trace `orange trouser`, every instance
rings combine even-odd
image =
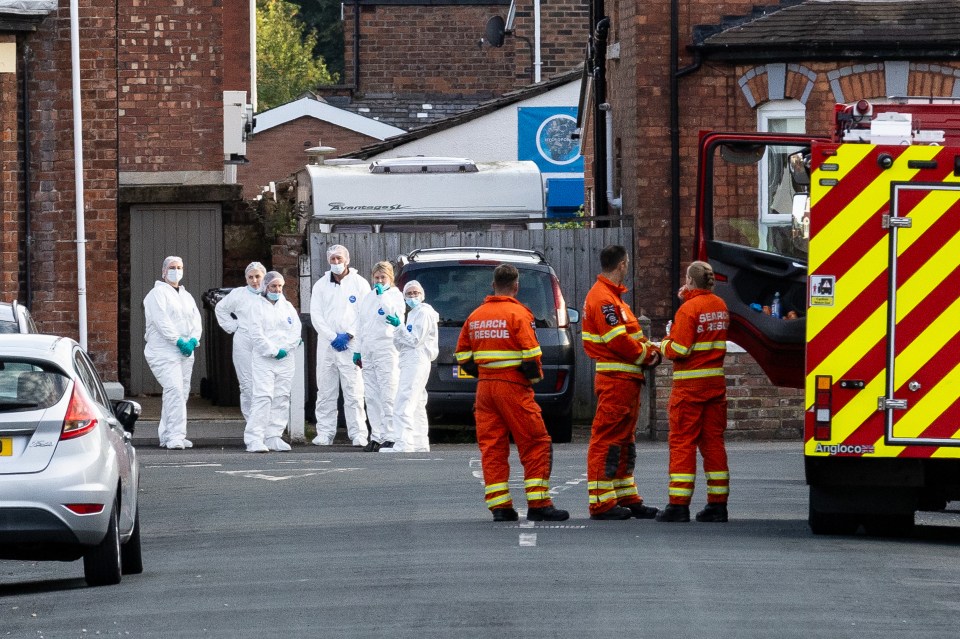
[[[535,402],[532,387],[518,383],[494,379],[481,379],[478,383],[474,409],[477,435],[485,484],[486,506],[491,509],[513,507],[513,502],[509,490],[509,437],[513,436],[524,471],[526,500],[529,508],[538,508],[553,505],[549,493],[549,481],[552,463],[552,443],[543,421],[540,408]]]
[[[670,459],[669,504],[689,505],[693,494],[698,447],[703,458],[703,467],[707,482],[707,501],[711,503],[726,503],[729,495],[729,472],[724,440],[727,416],[727,402],[725,394],[725,385],[718,385],[716,381],[704,382],[673,387],[669,404],[669,441]]]
[[[594,385],[598,401],[587,456],[587,472],[590,514],[602,513],[618,505],[625,505],[642,502],[633,475],[636,458],[635,430],[640,407],[640,394],[644,380],[636,378],[613,377],[599,372],[595,376]]]

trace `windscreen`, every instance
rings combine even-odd
[[[42,409],[48,408],[58,403],[68,387],[68,378],[57,370],[46,370],[34,363],[12,360],[0,357],[0,413]]]
[[[474,311],[492,291],[494,265],[439,265],[435,268],[421,268],[408,272],[399,284],[401,286],[410,279],[416,279],[424,288],[426,302],[438,312],[441,326],[456,327],[462,326],[468,315]],[[518,299],[534,313],[537,327],[557,327],[557,317],[553,294],[552,275],[547,272],[521,269]]]

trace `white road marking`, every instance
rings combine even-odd
[[[217,473],[254,479],[261,479],[269,481],[282,481],[290,479],[341,472],[347,472],[361,470],[360,468],[335,468],[333,469],[324,469],[310,472],[286,475],[267,474],[271,473],[298,472],[293,470],[249,470],[227,471],[216,471]]]
[[[519,546],[524,547],[535,547],[537,544],[537,533],[520,533],[519,538]]]
[[[163,463],[152,465],[146,465],[145,468],[191,468],[214,467],[221,467],[223,464],[213,463],[204,463],[199,462],[195,463],[184,463],[180,464],[176,463]]]

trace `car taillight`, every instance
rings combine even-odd
[[[76,514],[81,515],[97,514],[103,511],[104,507],[104,504],[89,503],[78,503],[74,504],[64,504],[65,507]]]
[[[831,440],[831,426],[832,418],[831,414],[832,394],[832,376],[818,375],[815,378],[814,424],[814,431],[813,436],[815,440]]]
[[[554,392],[561,392],[564,386],[566,380],[567,374],[567,370],[558,370],[557,377]]]
[[[559,328],[564,328],[569,325],[569,321],[565,301],[557,278],[552,276],[552,283],[556,310]]]
[[[97,426],[97,415],[92,403],[79,383],[75,383],[62,428],[60,439],[64,440],[78,437],[90,432]]]

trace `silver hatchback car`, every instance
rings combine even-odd
[[[0,336],[0,559],[52,560],[71,561],[83,558],[85,580],[90,585],[118,584],[122,574],[142,573],[138,500],[139,469],[131,435],[141,407],[132,401],[110,400],[89,357],[75,341],[62,337],[20,334]]]

